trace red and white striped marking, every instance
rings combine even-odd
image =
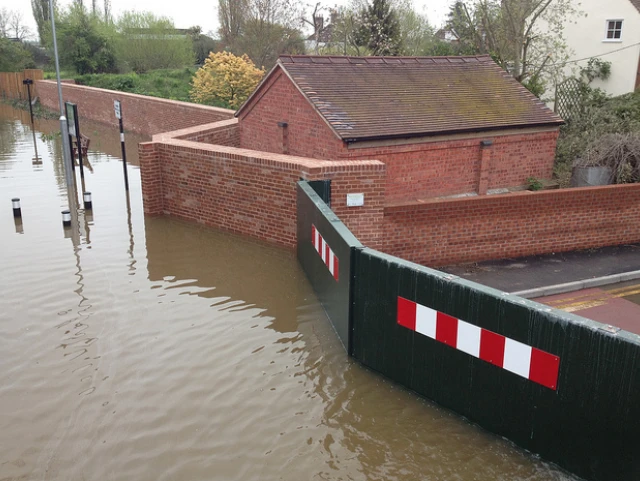
[[[554,355],[453,317],[398,296],[397,323],[402,326],[424,335],[523,377],[556,391],[559,369],[560,358]]]
[[[338,258],[330,248],[313,223],[312,225],[312,242],[314,245],[315,249],[321,257],[323,261],[336,281],[339,279],[339,262]]]

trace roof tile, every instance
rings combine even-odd
[[[562,120],[487,56],[455,57],[342,57],[320,56],[281,56],[279,64],[340,137],[346,140],[361,140],[375,138],[408,137],[449,133],[562,124]]]

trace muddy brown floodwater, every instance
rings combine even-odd
[[[577,479],[365,369],[348,359],[292,252],[177,220],[144,216],[135,153],[137,137],[127,135],[130,157],[130,197],[124,192],[117,130],[85,122],[82,130],[92,139],[85,187],[93,193],[93,214],[80,212],[77,230],[64,231],[60,212],[68,205],[58,138],[45,135],[56,131],[57,121],[36,122],[39,163],[33,164],[34,148],[27,115],[0,104],[0,480],[110,481],[283,480],[472,480],[537,481]],[[21,197],[23,222],[12,219],[11,197]]]

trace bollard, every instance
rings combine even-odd
[[[85,210],[92,210],[92,199],[91,192],[84,192],[83,197],[84,206]]]
[[[71,215],[70,210],[66,210],[62,211],[62,222],[64,227],[68,227],[71,226]]]
[[[14,218],[20,218],[21,216],[21,212],[20,199],[18,198],[13,198],[12,201],[13,212]]]

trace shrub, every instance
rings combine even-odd
[[[212,105],[222,105],[237,109],[248,97],[256,87],[265,73],[264,69],[258,69],[247,55],[238,57],[229,52],[210,53],[206,60],[204,66],[197,71],[193,80],[193,87],[191,91],[191,97],[195,102]]]

